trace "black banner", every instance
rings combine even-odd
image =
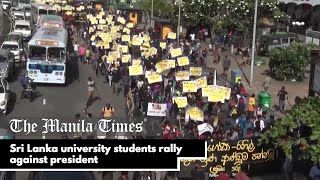
[[[278,153],[276,149],[270,145],[266,145],[256,146],[257,143],[250,139],[235,141],[225,142],[208,142],[207,155],[207,160],[183,160],[181,163],[181,170],[186,172],[191,171],[196,164],[200,166],[208,171],[211,177],[213,177],[222,172],[229,172],[236,173],[244,170],[244,167],[250,168],[249,165],[259,164],[263,164],[274,163],[278,157]]]
[[[8,171],[12,171],[21,169],[29,171],[40,169],[83,169],[92,170],[96,169],[113,170],[148,169],[152,170],[161,169],[167,169],[178,170],[178,157],[189,158],[187,157],[199,158],[205,158],[206,145],[205,141],[197,140],[0,140],[0,146],[2,150],[0,169]]]

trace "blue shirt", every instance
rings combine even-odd
[[[28,77],[24,76],[20,79],[20,83],[24,86],[28,85],[29,81],[33,80],[32,79]]]

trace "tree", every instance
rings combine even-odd
[[[270,59],[269,63],[270,69],[274,75],[277,80],[292,80],[294,79],[298,81],[302,81],[304,78],[305,69],[309,64],[311,59],[310,54],[310,49],[316,46],[311,44],[298,43],[294,43],[289,46],[289,47],[281,49],[277,48],[271,50],[269,54]]]
[[[253,21],[255,4],[255,0],[184,0],[182,6],[183,18],[187,25],[209,25],[215,23],[217,20],[222,21],[228,21],[222,24],[230,24],[226,26],[221,26],[226,29],[221,30],[222,32],[227,31],[233,31],[242,30],[242,27],[246,27],[248,28],[252,27]],[[258,18],[268,18],[278,22],[282,20],[287,17],[286,15],[279,10],[278,5],[279,4],[278,0],[259,0],[258,13]]]
[[[166,18],[170,19],[174,17],[173,16],[175,8],[171,1],[167,0],[153,0],[153,9],[154,17]],[[139,3],[141,8],[150,16],[151,16],[152,2],[152,0],[140,0]]]
[[[271,142],[277,147],[281,148],[284,152],[286,156],[291,159],[293,154],[292,155],[292,150],[293,146],[299,147],[300,151],[298,155],[299,159],[311,160],[315,163],[319,163],[320,151],[320,125],[319,121],[320,113],[320,97],[310,97],[302,100],[294,106],[288,114],[280,120],[274,123],[271,129],[265,131],[261,136],[260,143],[267,143]]]

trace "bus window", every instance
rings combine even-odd
[[[48,15],[56,15],[56,11],[54,10],[48,10]]]
[[[30,26],[28,25],[21,25],[17,24],[16,26],[15,24],[15,30],[30,30]]]
[[[46,60],[46,48],[44,47],[33,46],[29,46],[29,59],[32,60]]]
[[[60,56],[62,53],[63,51],[64,53],[64,48],[48,48],[48,60],[52,60],[50,61],[56,60],[60,60]],[[63,60],[62,58],[61,60]]]
[[[47,15],[47,10],[43,9],[39,9],[39,13],[37,14],[42,15]]]

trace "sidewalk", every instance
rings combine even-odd
[[[250,77],[250,65],[243,66],[239,65],[242,63],[242,56],[232,54],[230,51],[222,52],[221,57],[220,63],[216,64],[213,63],[213,57],[210,51],[209,54],[207,63],[207,67],[216,68],[219,75],[223,73],[222,62],[226,54],[232,61],[231,65],[230,70],[235,69],[239,69],[242,73],[242,83],[244,84],[246,91],[250,94],[255,93],[256,97],[263,88],[262,86],[267,73],[269,69],[268,65],[254,66],[253,77],[253,85],[251,89],[249,85]],[[268,92],[272,96],[270,109],[274,112],[276,117],[280,117],[284,116],[278,111],[278,99],[277,94],[281,87],[285,86],[288,93],[288,101],[285,107],[285,110],[290,110],[295,103],[295,99],[297,96],[301,98],[308,96],[309,81],[309,77],[305,78],[303,82],[279,81],[272,79]],[[206,42],[202,42],[201,47],[206,47],[208,50],[208,45]],[[228,79],[230,80],[231,75],[229,70]]]

